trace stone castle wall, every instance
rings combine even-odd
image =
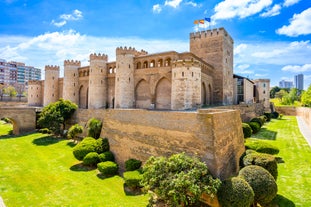
[[[275,109],[278,113],[286,115],[295,116],[300,116],[304,119],[305,123],[310,127],[311,130],[311,108],[303,107],[291,107],[284,106],[280,107],[275,107]]]
[[[239,164],[239,159],[244,150],[244,142],[240,116],[238,111],[229,110],[213,109],[200,110],[196,112],[148,111],[150,110],[92,110],[79,110],[76,112],[72,122],[77,122],[83,126],[86,126],[87,120],[93,117],[97,118],[103,121],[103,126],[101,136],[109,139],[111,150],[116,155],[116,160],[124,169],[124,162],[130,158],[134,158],[145,161],[151,156],[169,155],[175,153],[184,152],[191,155],[199,156],[207,165],[213,175],[222,179],[228,178],[238,172]]]

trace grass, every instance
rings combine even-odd
[[[269,122],[265,124],[260,132],[252,136],[252,138],[261,139],[265,139],[265,141],[279,148],[280,152],[277,156],[281,157],[285,162],[278,164],[279,175],[277,180],[278,188],[278,196],[275,201],[279,204],[280,207],[310,207],[311,205],[311,149],[299,130],[295,116],[285,116],[281,119],[273,119]]]
[[[123,186],[124,182],[122,177],[116,176],[104,179],[99,175],[97,169],[82,167],[79,162],[73,156],[72,151],[73,143],[67,140],[59,139],[38,133],[33,133],[22,136],[11,137],[9,136],[0,136],[0,194],[4,201],[7,207],[24,206],[84,206],[123,207],[123,206],[132,207],[146,206],[148,202],[148,196],[144,195],[132,196],[126,195]],[[4,134],[7,129],[0,124],[0,133]]]
[[[8,124],[5,122],[1,120],[0,121],[0,125],[1,127],[0,132],[0,136],[9,134],[10,131],[14,129],[13,128],[12,124]]]

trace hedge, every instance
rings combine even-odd
[[[75,158],[82,161],[83,159],[88,153],[93,152],[97,152],[98,146],[98,144],[97,140],[91,137],[85,137],[82,141],[73,148],[73,154]]]
[[[128,187],[135,188],[141,187],[140,182],[142,179],[142,174],[137,170],[133,170],[135,171],[128,171],[123,173],[123,176],[125,183]]]
[[[252,130],[252,129],[248,123],[242,123],[242,126],[244,138],[248,138],[251,137],[253,131]]]
[[[101,162],[110,161],[114,161],[115,159],[113,153],[110,151],[109,151],[99,154],[99,158]]]
[[[99,155],[97,152],[91,152],[87,154],[83,159],[83,164],[93,166],[100,162]]]
[[[135,159],[127,159],[129,160],[125,161],[125,167],[126,171],[132,171],[136,170],[140,168],[142,164],[142,161]]]
[[[250,122],[248,123],[252,130],[254,134],[258,132],[259,131],[261,127],[259,123],[257,122]]]
[[[118,166],[115,162],[109,161],[105,161],[107,162],[101,162],[97,164],[98,169],[103,175],[108,176],[112,176],[117,174],[118,170]]]

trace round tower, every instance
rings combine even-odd
[[[101,55],[99,52],[98,56],[96,53],[90,55],[90,60],[89,81],[89,87],[88,104],[88,108],[93,109],[106,108],[107,104],[107,66],[108,56],[104,54]]]
[[[43,104],[43,99],[42,92],[43,94],[42,87],[42,81],[36,80],[29,80],[28,83],[28,105],[31,106],[42,106]]]
[[[198,61],[191,59],[186,59],[184,60],[178,60],[173,63],[172,70],[172,82],[171,105],[171,110],[182,110],[195,108],[201,105],[201,69],[200,64]]]
[[[46,67],[45,65],[45,72],[44,91],[43,106],[45,106],[51,103],[58,101],[59,97],[59,93],[58,95],[59,89],[59,83],[58,85],[59,77],[59,66],[51,66],[47,65]]]
[[[69,100],[73,102],[74,103],[79,104],[79,79],[78,68],[81,67],[81,63],[80,61],[66,60],[64,62],[64,70],[63,89],[63,97],[65,100]]]
[[[125,48],[119,47],[116,50],[116,61],[117,69],[115,79],[115,108],[133,108],[135,103],[134,96],[134,59],[135,55],[137,52],[134,48],[128,47],[130,48],[124,47]]]

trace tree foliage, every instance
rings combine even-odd
[[[299,101],[300,97],[300,93],[298,89],[297,88],[293,88],[288,92],[290,93],[285,93],[285,95],[283,95],[282,100],[282,102],[281,103],[285,105],[293,105],[295,101]]]
[[[303,106],[306,106],[311,107],[311,84],[310,84],[307,90],[302,93],[301,98],[301,102]]]
[[[70,139],[74,139],[74,141],[77,137],[77,135],[83,133],[83,127],[81,125],[77,124],[76,124],[72,126],[71,126],[68,131],[67,138]]]
[[[61,130],[65,129],[65,123],[72,115],[77,108],[77,105],[68,100],[66,100],[60,99],[59,101],[52,103],[51,103],[44,107],[42,111],[38,120],[38,125],[43,128],[48,128],[56,134],[61,134]]]
[[[10,86],[6,86],[8,87],[3,88],[3,94],[5,94],[11,97],[16,97],[17,93],[17,92],[15,88],[16,87]]]
[[[277,92],[278,92],[282,89],[280,87],[276,86],[272,88],[271,87],[270,94],[270,98],[277,98],[275,96]]]
[[[189,205],[198,202],[199,199],[203,192],[212,196],[213,198],[221,184],[221,181],[212,177],[209,172],[207,166],[196,158],[190,157],[182,153],[180,154],[175,154],[168,158],[162,157],[150,157],[143,167],[143,178],[141,183],[146,189],[152,191],[162,200],[171,206]]]
[[[99,138],[101,131],[102,126],[102,122],[99,120],[95,118],[91,118],[88,122],[88,135],[86,136],[92,137],[96,139]]]

